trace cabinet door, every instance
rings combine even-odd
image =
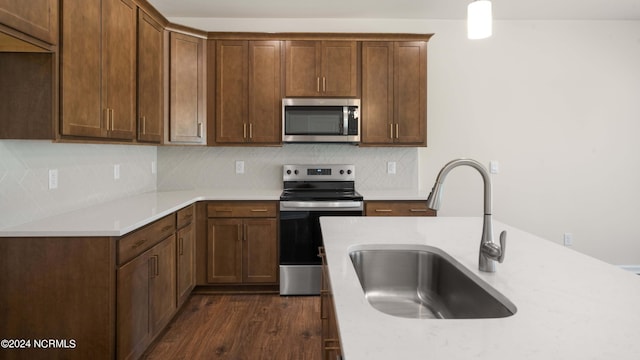
[[[117,271],[117,303],[116,307],[117,313],[117,359],[136,359],[144,352],[150,341],[151,336],[149,316],[149,279],[153,271],[150,259],[150,250],[121,267]]]
[[[323,96],[337,96],[354,97],[358,95],[358,78],[357,74],[358,64],[358,43],[355,41],[322,41],[321,70],[321,84],[320,86]]]
[[[248,283],[273,283],[277,282],[278,263],[277,230],[276,219],[253,219],[244,221],[244,242],[243,267],[243,282]]]
[[[58,40],[58,0],[29,0],[28,6],[25,6],[24,0],[0,0],[0,23],[11,27],[50,44],[57,44]]]
[[[204,41],[196,37],[183,34],[171,33],[170,38],[170,126],[169,140],[173,142],[187,143],[206,144],[206,137],[204,99]]]
[[[102,51],[103,63],[102,81],[103,85],[103,109],[107,109],[107,120],[108,137],[116,139],[134,139],[136,132],[136,31],[137,7],[131,0],[103,0],[103,47]]]
[[[393,101],[394,97],[393,88],[393,74],[394,46],[393,42],[363,42],[362,47],[362,120],[362,144],[384,144],[393,142]]]
[[[62,4],[62,27],[60,67],[61,95],[61,135],[67,135],[89,137],[107,137],[107,130],[103,123],[107,118],[102,110],[101,97],[101,0],[65,0]]]
[[[249,129],[248,139],[251,143],[276,144],[281,142],[281,69],[281,41],[249,41],[248,105]]]
[[[216,48],[216,143],[244,143],[248,137],[248,80],[248,41],[217,41]]]
[[[320,51],[320,43],[316,41],[285,41],[286,80],[285,87],[285,96],[289,97],[294,96],[320,96],[320,60],[321,56]]]
[[[242,279],[242,220],[236,219],[208,219],[208,242],[207,247],[208,257],[207,268],[208,282],[213,283],[241,283]]]
[[[195,267],[195,240],[194,225],[190,223],[190,225],[179,230],[177,234],[177,306],[179,307],[186,301],[195,285],[196,268]]]
[[[163,29],[161,25],[142,10],[138,10],[138,109],[138,141],[161,143],[163,133],[163,109],[164,103],[163,64],[164,50]]]
[[[426,42],[396,42],[394,46],[394,115],[397,126],[396,131],[396,141],[403,144],[426,145],[426,101],[427,97],[426,90],[427,82],[426,71],[427,67],[426,48]]]
[[[150,260],[151,266],[151,271],[149,292],[150,296],[149,305],[151,334],[154,336],[167,324],[175,312],[176,307],[176,238],[174,235],[164,240],[153,248],[152,248]]]

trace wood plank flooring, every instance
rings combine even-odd
[[[264,359],[321,360],[321,339],[320,298],[316,296],[305,296],[253,295],[210,295],[194,294],[172,321],[168,328],[141,358],[146,360],[207,359],[225,359],[242,360]]]

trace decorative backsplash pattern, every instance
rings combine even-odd
[[[347,163],[356,165],[356,190],[418,190],[418,148],[365,147],[337,144],[286,144],[281,147],[158,147],[158,191],[209,188],[247,189],[258,190],[282,189],[282,164],[332,164]],[[245,162],[245,174],[235,174],[235,163],[238,159]],[[387,161],[396,161],[396,174],[387,174]]]
[[[46,141],[4,141],[0,142],[0,228],[16,225],[37,219],[70,211],[103,202],[136,194],[156,190],[156,174],[152,173],[151,164],[156,160],[156,147],[148,146],[67,144],[56,144]],[[58,189],[48,190],[48,169],[58,169]],[[114,164],[120,164],[120,179],[114,181]]]

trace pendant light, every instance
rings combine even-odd
[[[475,0],[468,5],[467,14],[467,21],[468,39],[481,39],[490,37],[492,34],[492,5],[490,0]]]

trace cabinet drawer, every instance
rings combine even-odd
[[[184,208],[180,210],[176,213],[176,217],[177,227],[179,229],[189,224],[193,221],[194,215],[194,205],[190,205],[190,206]]]
[[[136,231],[118,240],[118,266],[134,258],[162,240],[175,233],[175,216],[172,214],[154,222]]]
[[[254,202],[237,202],[233,201],[225,202],[212,202],[208,204],[207,209],[208,217],[224,218],[267,217],[276,217],[277,211],[276,202],[266,202],[262,201]]]
[[[436,211],[429,209],[426,205],[426,201],[367,201],[365,204],[365,215],[368,216],[436,216]]]

